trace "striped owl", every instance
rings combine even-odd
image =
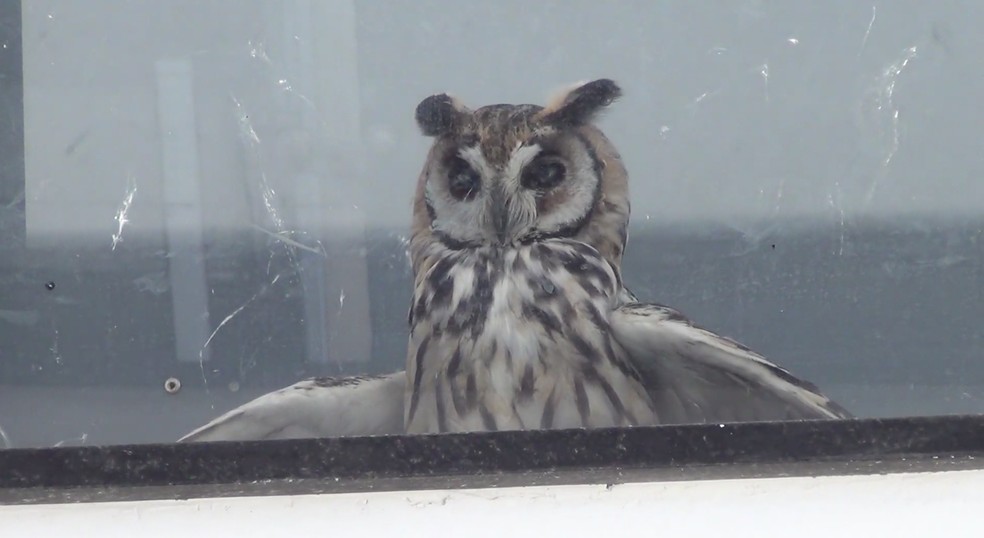
[[[737,343],[698,327],[672,308],[638,301],[623,285],[621,268],[630,210],[627,173],[618,152],[592,120],[621,95],[615,82],[603,79],[574,86],[545,106],[496,104],[472,110],[447,94],[428,96],[416,108],[416,120],[423,134],[434,139],[418,182],[414,202],[409,252],[414,276],[404,407],[406,433],[421,433],[626,426],[695,422],[849,417],[848,413],[812,386]]]
[[[808,384],[740,344],[699,327],[670,307],[639,302],[622,284],[621,261],[626,242],[629,213],[627,174],[618,152],[591,120],[621,94],[615,82],[599,79],[570,89],[545,107],[530,105],[492,105],[472,111],[445,94],[426,98],[417,106],[416,119],[424,134],[435,139],[415,190],[410,251],[414,280],[406,371],[387,375],[310,379],[262,396],[219,417],[180,439],[184,442],[492,430],[614,426],[850,417],[849,413]]]

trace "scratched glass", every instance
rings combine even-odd
[[[738,340],[803,376],[860,417],[984,412],[984,152],[980,148],[984,86],[984,2],[739,1],[723,2],[476,2],[108,0],[36,0],[0,6],[0,446],[30,447],[103,443],[166,442],[263,393],[315,375],[391,372],[402,367],[406,351],[406,313],[411,291],[405,252],[411,195],[428,143],[414,124],[413,108],[424,96],[448,90],[470,103],[541,102],[551,91],[575,81],[610,76],[626,93],[601,122],[630,169],[633,217],[624,271],[627,284],[641,298],[674,306],[707,327]]]

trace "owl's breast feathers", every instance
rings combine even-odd
[[[575,240],[555,239],[513,247],[482,247],[452,251],[435,242],[420,263],[410,315],[411,332],[408,353],[407,429],[410,433],[638,425],[655,423],[653,406],[637,371],[627,361],[626,353],[613,338],[608,319],[622,289],[619,274],[594,248]]]

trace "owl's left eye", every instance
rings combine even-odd
[[[450,164],[448,171],[448,190],[453,197],[459,200],[470,200],[480,191],[480,178],[478,172],[471,167],[467,162],[460,158],[455,158]]]
[[[565,177],[566,169],[563,163],[553,159],[538,159],[526,166],[522,174],[521,181],[523,187],[534,190],[543,191],[549,190],[559,184]]]

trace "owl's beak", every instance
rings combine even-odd
[[[490,207],[488,208],[490,213],[492,226],[495,236],[499,245],[504,245],[509,242],[510,218],[510,210],[508,202],[508,197],[504,190],[500,185],[496,185],[491,189],[489,200]]]

